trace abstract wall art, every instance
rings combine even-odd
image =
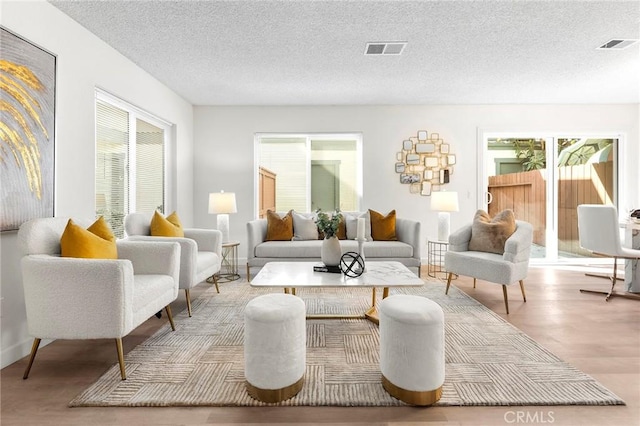
[[[56,56],[37,46],[5,28],[0,26],[0,113],[0,231],[17,230],[22,223],[33,218],[54,216],[54,184]]]

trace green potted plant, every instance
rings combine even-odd
[[[315,222],[320,232],[324,233],[325,239],[336,235],[339,227],[339,224],[342,219],[342,215],[339,210],[332,214],[327,213],[322,211],[321,209],[317,209],[316,212],[317,217]]]
[[[327,266],[335,266],[339,265],[340,259],[342,254],[340,244],[336,234],[338,230],[342,215],[338,209],[332,214],[324,212],[319,208],[316,212],[316,218],[315,222],[320,232],[322,232],[324,236],[324,240],[321,249],[321,258],[323,263]]]

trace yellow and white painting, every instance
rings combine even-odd
[[[17,230],[22,223],[33,218],[54,216],[54,161],[56,57],[4,28],[0,28],[0,231]]]

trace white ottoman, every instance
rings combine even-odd
[[[250,396],[264,402],[279,402],[295,396],[303,386],[306,357],[306,330],[305,319],[306,311],[304,302],[299,298],[290,294],[279,293],[259,296],[251,300],[247,305],[244,312],[245,327],[244,332],[244,349],[246,386]]]
[[[380,363],[383,386],[390,395],[410,404],[424,406],[437,402],[441,398],[445,374],[444,339],[444,315],[440,305],[424,297],[409,295],[393,295],[384,299],[379,305]]]

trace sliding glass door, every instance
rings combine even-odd
[[[532,254],[534,258],[546,257],[549,246],[546,233],[547,227],[547,202],[549,190],[546,170],[547,156],[546,150],[547,139],[540,137],[490,137],[485,141],[486,157],[484,168],[486,175],[485,195],[487,204],[487,211],[492,216],[505,209],[513,210],[517,219],[526,221],[532,224],[534,232],[534,250]]]
[[[580,248],[577,221],[577,206],[581,204],[605,204],[616,205],[617,182],[616,175],[617,164],[615,160],[617,150],[618,140],[611,138],[557,138],[557,181],[558,193],[557,212],[558,234],[558,258],[566,258],[590,256],[587,251]]]
[[[513,210],[517,219],[531,223],[534,229],[532,258],[548,261],[559,261],[584,258],[590,254],[579,247],[577,220],[577,205],[582,204],[617,204],[618,149],[619,137],[559,137],[541,134],[535,135],[485,134],[483,138],[484,151],[481,156],[480,199],[491,216],[507,208]]]

